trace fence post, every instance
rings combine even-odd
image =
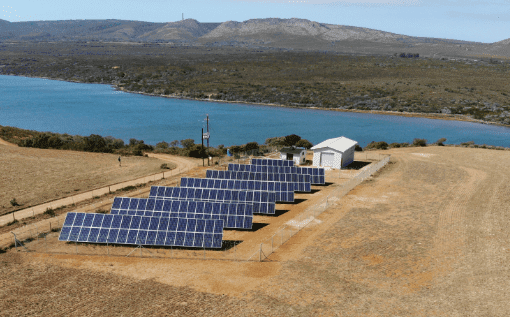
[[[262,260],[261,258],[262,256],[262,243],[260,244],[259,257],[259,262],[263,261]]]
[[[274,234],[271,238],[271,253],[273,253],[273,242]]]

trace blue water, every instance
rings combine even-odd
[[[344,136],[356,140],[362,147],[372,141],[401,142],[412,142],[413,138],[425,138],[431,143],[443,137],[447,138],[447,144],[473,141],[477,144],[496,145],[510,147],[510,128],[465,122],[401,117],[395,116],[274,107],[171,99],[119,92],[107,85],[70,83],[61,81],[0,75],[0,125],[34,130],[83,135],[96,134],[120,138],[127,142],[131,138],[144,140],[147,144],[191,138],[197,143],[201,142],[201,128],[205,127],[206,113],[210,118],[211,146],[241,144],[253,141],[263,143],[269,137],[297,134],[315,144],[332,137]]]

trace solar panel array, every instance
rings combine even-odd
[[[293,166],[291,167],[269,166],[264,165],[260,164],[249,165],[243,164],[229,164],[228,169],[234,171],[248,171],[255,172],[278,173],[291,173],[303,175],[310,175],[310,180],[312,184],[325,184],[325,172],[324,168],[310,167],[297,167]]]
[[[252,159],[252,160],[251,164],[256,165],[276,166],[294,166],[294,161],[292,160],[271,159],[270,159]]]
[[[233,203],[213,202],[180,200],[171,200],[148,198],[139,198],[115,197],[110,214],[130,215],[159,217],[195,218],[198,219],[223,219],[225,228],[234,228],[251,229],[253,220],[253,205],[245,203]]]
[[[221,179],[229,179],[250,180],[265,181],[284,182],[291,183],[294,187],[294,191],[311,192],[310,175],[286,174],[277,174],[267,173],[247,172],[224,171],[212,170],[206,170],[206,178]]]
[[[236,202],[241,202],[253,204],[253,213],[271,214],[275,214],[275,193],[267,192],[232,190],[201,188],[178,187],[152,186],[149,196],[150,198],[187,200],[202,201]]]
[[[241,171],[269,173],[290,174],[298,174],[296,168],[297,167],[293,167],[287,166],[288,167],[278,166],[272,166],[256,165],[242,164],[228,163],[228,170],[233,171]]]
[[[294,202],[294,185],[284,182],[269,182],[259,181],[243,180],[221,179],[191,178],[181,177],[181,186],[184,187],[210,188],[242,190],[251,191],[260,191],[275,192],[275,200],[281,202]]]
[[[221,248],[223,233],[223,220],[178,218],[168,217],[154,217],[89,213],[82,213],[68,212],[59,237],[59,241],[69,241],[98,243],[144,245],[198,247],[203,248]]]

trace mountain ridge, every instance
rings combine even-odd
[[[418,37],[361,27],[331,24],[296,18],[285,19],[275,18],[265,18],[263,19],[252,19],[241,22],[235,21],[227,21],[220,23],[202,23],[193,19],[170,22],[151,22],[109,19],[105,20],[69,20],[14,22],[0,20],[0,41],[107,41],[161,43],[186,43],[191,45],[236,46],[285,49],[332,51],[348,53],[385,54],[413,50],[430,56],[450,54],[459,54],[463,56],[493,55],[510,56],[510,38],[494,43],[485,43],[442,38]]]

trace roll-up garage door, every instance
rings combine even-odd
[[[334,162],[334,153],[321,153],[321,166],[327,166],[332,167]]]

